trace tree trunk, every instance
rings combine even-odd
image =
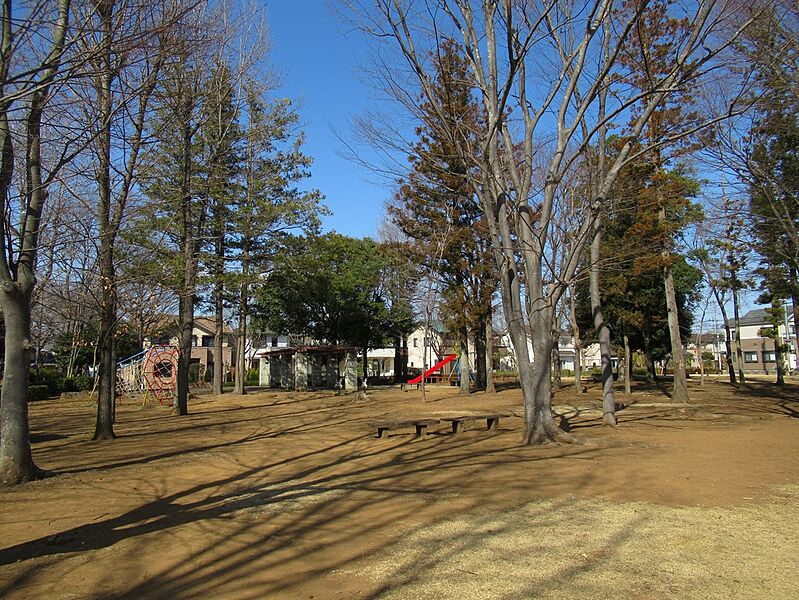
[[[0,486],[10,486],[40,478],[44,474],[33,462],[29,438],[28,405],[28,385],[30,358],[28,343],[30,327],[30,291],[26,292],[20,284],[15,282],[4,282],[0,294],[0,303],[2,307],[5,327],[5,356],[0,407]]]
[[[459,331],[460,352],[459,365],[459,372],[460,376],[459,387],[461,394],[470,394],[470,371],[468,351],[468,332],[464,326]]]
[[[794,355],[797,361],[796,368],[799,369],[799,296],[794,292],[797,288],[796,275],[796,271],[792,269],[791,272],[791,289],[794,290],[791,295],[791,308],[794,326],[794,339],[795,343],[794,350]],[[790,340],[790,329],[786,333],[786,337]],[[789,359],[789,368],[790,366],[790,357]]]
[[[401,340],[401,336],[398,335],[393,337],[394,351],[394,384],[405,383],[402,379],[401,366],[402,355]]]
[[[746,383],[744,371],[744,365],[743,352],[741,344],[741,337],[738,294],[737,286],[733,286],[733,300],[734,322],[736,346],[736,359],[738,371],[738,380],[743,385]]]
[[[214,341],[213,352],[212,393],[216,395],[220,395],[224,393],[223,387],[224,379],[224,304],[223,299],[224,289],[221,280],[217,280],[214,287],[215,315]]]
[[[486,315],[484,314],[479,317],[478,328],[475,337],[475,370],[476,376],[475,381],[477,390],[486,390],[486,374],[487,370],[486,365]]]
[[[582,346],[581,333],[577,322],[576,313],[576,305],[572,289],[570,289],[569,296],[569,320],[573,335],[575,360],[574,362],[575,389],[577,394],[583,394],[583,389],[581,380],[582,374]]]
[[[783,357],[782,358],[781,340],[777,334],[773,339],[775,349],[776,385],[782,386],[785,384],[784,377],[784,370],[782,361]],[[775,326],[775,330],[779,331]]]
[[[553,372],[552,383],[553,381],[553,388],[556,390],[560,388],[562,384],[561,371],[561,363],[559,341],[560,334],[558,330],[553,329],[552,334],[553,338],[552,343],[551,362],[552,360],[551,368]]]
[[[247,316],[240,314],[239,319],[238,333],[237,337],[235,379],[234,393],[238,395],[246,395],[246,383],[248,375],[248,367],[246,358],[247,346]]]
[[[496,393],[493,374],[494,335],[492,317],[492,310],[490,306],[486,316],[485,329],[486,365],[486,393],[492,394]]]
[[[603,425],[616,426],[614,383],[612,368],[610,330],[604,319],[601,303],[600,288],[601,228],[601,219],[598,215],[594,223],[593,237],[591,247],[591,256],[590,279],[589,283],[593,324],[599,340],[601,363],[601,370],[603,418]]]
[[[408,337],[405,333],[402,337],[402,345],[401,368],[401,383],[406,383],[408,380]]]
[[[526,444],[540,444],[548,442],[576,442],[575,438],[563,431],[556,425],[551,411],[550,360],[552,349],[552,310],[543,309],[536,312],[531,318],[532,339],[534,358],[532,363],[527,359],[525,330],[517,324],[508,325],[515,349],[522,343],[525,350],[516,356],[522,358],[518,362],[520,382],[525,400],[525,428],[522,442]]]
[[[676,403],[687,403],[689,400],[684,356],[680,334],[675,287],[671,267],[665,267],[664,280],[671,348],[673,371],[673,384],[672,401]]]
[[[113,253],[116,234],[111,223],[111,118],[112,114],[111,65],[111,39],[112,33],[111,14],[114,2],[99,2],[98,11],[101,22],[103,41],[99,73],[96,86],[101,128],[96,142],[97,147],[98,164],[95,172],[98,186],[98,212],[100,247],[99,252],[99,289],[100,309],[98,399],[94,440],[106,440],[115,438],[113,427],[113,412],[115,399],[116,367],[114,360],[114,339],[116,332],[116,307],[117,303]]]
[[[625,394],[629,395],[631,392],[632,366],[631,363],[631,349],[629,343],[629,339],[626,333],[623,337],[625,357]]]
[[[188,415],[189,377],[189,369],[191,361],[192,345],[192,337],[194,314],[194,292],[190,293],[181,293],[179,300],[179,316],[178,320],[179,332],[178,339],[179,348],[178,367],[176,381],[176,393],[173,404],[173,414],[182,415]]]
[[[729,325],[726,308],[725,304],[719,294],[714,290],[714,296],[721,312],[725,331],[725,345],[727,368],[731,385],[735,385],[737,384],[733,360],[731,341],[731,331]]]
[[[363,375],[362,381],[365,383],[368,377],[368,346],[363,346],[363,371],[362,375]]]
[[[657,379],[657,372],[655,367],[655,363],[651,348],[650,339],[648,335],[643,335],[644,346],[644,350],[647,369],[647,381],[650,383],[654,383]]]

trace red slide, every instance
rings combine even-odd
[[[425,378],[432,374],[444,366],[451,362],[457,358],[457,354],[452,354],[447,356],[442,360],[429,369],[424,373]],[[422,377],[421,375],[412,379],[407,382],[409,384],[417,384],[421,383]]]

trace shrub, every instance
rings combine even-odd
[[[33,385],[29,385],[28,390],[28,400],[31,401],[45,400],[49,398],[50,394],[49,390],[48,385],[44,384],[35,384]]]
[[[75,381],[75,377],[67,377],[69,378],[64,378],[62,388],[62,392],[75,392],[79,391]]]
[[[38,385],[46,385],[50,395],[58,395],[63,391],[64,379],[59,370],[54,368],[39,368],[41,369],[31,371],[29,380],[31,384]]]
[[[247,381],[247,385],[258,385],[260,381],[259,376],[259,368],[253,368],[248,370]]]
[[[63,381],[62,392],[68,392],[87,391],[92,389],[93,385],[93,380],[87,376],[75,376],[62,379]]]
[[[574,376],[574,371],[569,369],[561,369],[560,372],[562,376],[571,377],[569,376]]]

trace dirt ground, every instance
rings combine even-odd
[[[393,431],[387,439],[376,439],[367,422],[381,416],[444,416],[466,411],[507,410],[522,414],[519,389],[459,397],[455,388],[432,386],[424,403],[418,391],[371,390],[365,402],[328,392],[264,392],[241,396],[198,395],[190,404],[191,416],[174,418],[166,407],[127,401],[118,408],[117,441],[91,443],[95,405],[84,397],[31,404],[34,460],[57,476],[0,492],[0,598],[81,598],[316,598],[799,598],[799,383],[781,390],[763,381],[738,391],[721,382],[691,385],[692,405],[674,406],[660,388],[638,385],[631,396],[620,394],[619,428],[614,430],[600,426],[598,387],[578,397],[570,386],[558,392],[556,400],[565,425],[586,443],[578,446],[520,447],[521,417],[502,418],[498,432],[485,432],[485,422],[475,422],[456,435],[445,422],[418,440],[409,429]]]

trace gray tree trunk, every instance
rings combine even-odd
[[[111,47],[113,2],[101,2],[97,9],[101,22],[103,41],[101,49],[100,68],[96,88],[101,130],[97,140],[98,164],[96,170],[96,178],[98,186],[98,212],[100,247],[99,253],[100,287],[99,293],[100,307],[98,398],[94,440],[104,440],[116,438],[113,428],[113,412],[115,399],[116,365],[114,359],[114,341],[116,333],[117,285],[114,269],[114,243],[116,235],[111,218],[111,183],[110,179],[111,159],[112,67]]]
[[[480,316],[477,330],[475,334],[475,371],[476,375],[475,379],[476,385],[476,389],[485,391],[486,387],[487,368],[486,349],[486,314]]]
[[[470,370],[468,352],[468,332],[464,326],[459,332],[460,348],[459,368],[460,374],[459,390],[461,394],[470,394]]]
[[[494,335],[492,319],[492,311],[490,307],[486,318],[485,330],[486,342],[486,393],[494,394],[496,392],[493,374]]]
[[[732,292],[733,298],[734,327],[735,331],[736,351],[735,353],[738,372],[738,380],[743,386],[746,382],[744,368],[744,359],[741,341],[740,318],[739,311],[738,292],[737,287],[733,283],[733,288]]]
[[[217,280],[214,286],[215,320],[213,355],[214,359],[212,377],[212,394],[219,395],[223,393],[224,367],[224,295],[224,288],[221,278],[221,269],[218,268],[217,275]],[[221,261],[220,252],[224,252],[218,239],[217,242],[216,255],[217,261]]]
[[[580,329],[577,322],[576,313],[576,305],[572,289],[569,293],[569,320],[573,334],[575,358],[574,366],[575,388],[577,394],[583,394],[583,389],[581,380],[582,374],[582,342]]]
[[[4,282],[0,294],[0,303],[2,307],[5,326],[5,358],[0,406],[0,481],[1,486],[14,485],[40,478],[43,472],[34,464],[29,439],[28,410],[28,383],[30,360],[30,350],[28,346],[28,340],[30,328],[30,287],[13,282]]]
[[[631,351],[629,343],[629,339],[626,333],[623,337],[624,342],[625,362],[625,394],[629,395],[631,392],[632,366],[631,363]]]
[[[616,427],[614,383],[612,368],[610,331],[604,319],[601,303],[600,288],[600,265],[601,239],[601,219],[598,215],[595,221],[591,249],[590,281],[589,282],[593,322],[599,341],[601,361],[601,370],[603,418],[603,424]]]
[[[680,331],[676,293],[671,266],[668,263],[670,256],[670,251],[666,248],[661,252],[666,261],[664,269],[664,282],[667,310],[667,314],[673,370],[673,383],[672,400],[677,403],[687,403],[689,400],[685,362]],[[666,222],[666,212],[662,201],[658,216],[661,222]]]

